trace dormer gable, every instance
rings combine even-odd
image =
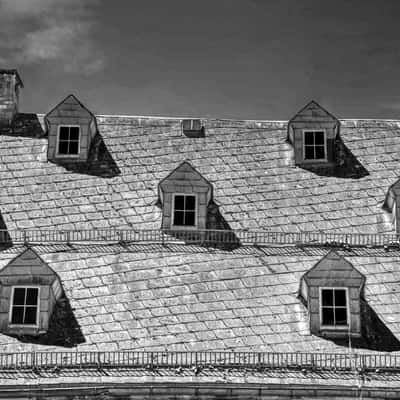
[[[294,116],[288,123],[288,141],[293,145],[295,162],[296,165],[312,165],[314,164],[335,165],[335,141],[339,135],[340,127],[340,121],[316,102],[312,100]]]
[[[48,160],[54,162],[60,163],[77,162],[84,163],[88,160],[91,143],[97,132],[97,128],[96,119],[93,113],[86,108],[75,96],[71,94],[62,101],[45,116],[45,121],[48,137]]]
[[[0,330],[5,333],[34,335],[45,333],[48,328],[49,320],[53,311],[56,302],[63,294],[61,283],[59,277],[48,265],[34,250],[28,248],[11,261],[0,272],[0,297],[1,301],[0,312]]]
[[[398,180],[389,188],[385,198],[384,205],[384,209],[386,209],[390,214],[393,227],[396,232],[396,234],[400,234],[400,220],[399,222],[400,214],[400,180]]]
[[[206,229],[207,207],[212,198],[212,186],[188,161],[184,161],[164,179],[158,185],[159,199],[163,210],[162,229],[166,230],[175,229]]]
[[[300,295],[307,305],[309,315],[310,329],[311,333],[322,336],[345,336],[350,333],[353,336],[361,336],[361,310],[360,302],[363,295],[363,290],[365,282],[365,277],[346,259],[332,250],[325,256],[301,278],[300,287]]]

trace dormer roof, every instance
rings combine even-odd
[[[335,285],[362,288],[365,282],[365,276],[360,273],[347,259],[333,250],[331,250],[316,264],[307,272],[303,275],[302,279],[304,279],[308,285],[319,286]]]
[[[54,107],[45,115],[45,119],[56,117],[64,116],[68,114],[68,111],[71,112],[75,111],[77,105],[83,112],[82,116],[86,114],[88,118],[95,118],[94,114],[84,105],[78,99],[73,93],[67,96]]]
[[[5,267],[0,270],[0,284],[4,283],[4,279],[8,276],[8,280],[27,284],[35,281],[37,282],[44,281],[48,284],[51,284],[54,280],[58,279],[57,275],[39,255],[33,248],[26,248],[23,252],[18,255],[8,263]]]
[[[179,192],[182,185],[186,184],[191,186],[194,193],[199,190],[207,192],[208,202],[212,199],[212,186],[209,181],[202,176],[191,164],[190,162],[185,160],[180,164],[170,173],[166,177],[160,181],[159,186],[159,195],[162,202],[163,192],[167,190]]]
[[[314,100],[312,100],[301,109],[290,119],[288,123],[289,125],[294,122],[300,122],[309,123],[322,122],[328,120],[326,119],[331,119],[332,121],[339,122],[337,118]]]

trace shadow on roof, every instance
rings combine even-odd
[[[376,351],[389,352],[400,351],[400,342],[379,317],[373,309],[368,304],[365,300],[361,300],[361,314],[362,334],[362,338],[351,338],[351,347],[354,348],[366,349]],[[349,347],[349,343],[348,339],[331,339],[336,344],[342,346]]]
[[[38,118],[36,114],[30,113],[18,113],[15,117],[12,124],[12,135],[19,137],[42,138],[46,136],[46,135]]]
[[[300,167],[316,174],[317,175],[322,176],[353,179],[359,179],[369,175],[369,173],[363,165],[359,162],[355,156],[351,151],[344,143],[339,136],[336,140],[336,157],[337,161],[336,165],[332,167],[324,166],[305,166],[303,165]]]
[[[195,231],[197,230],[190,231],[186,230],[169,230],[164,232],[171,236],[172,236],[181,241],[187,245],[193,244],[201,248],[216,249],[226,251],[232,251],[238,249],[241,245],[240,240],[232,230],[230,226],[221,213],[217,204],[211,201],[207,208],[206,225],[206,230]]]
[[[45,334],[39,336],[21,335],[23,336],[13,335],[9,335],[22,342],[35,344],[55,346],[65,347],[69,348],[74,347],[81,343],[86,342],[80,327],[74,315],[68,299],[64,297],[57,301],[50,319],[48,329]]]
[[[120,170],[107,148],[101,135],[98,132],[93,139],[90,148],[88,159],[87,163],[71,162],[62,162],[58,160],[57,164],[62,166],[69,171],[77,173],[106,178],[111,178],[121,174]]]
[[[202,253],[227,252],[240,255],[265,256],[276,256],[321,257],[325,256],[331,247],[321,246],[303,247],[293,246],[282,246],[272,245],[266,246],[242,245],[233,249],[215,248],[208,246],[202,246],[198,244],[182,243],[154,243],[148,242],[138,243],[134,242],[114,243],[65,243],[29,244],[40,254],[62,253],[71,254],[84,253],[91,254],[96,253],[101,254],[144,253],[155,254],[153,253],[187,254]],[[345,250],[338,248],[334,248],[337,253],[346,257],[390,257],[388,258],[400,257],[400,250],[396,249],[390,251],[386,251],[382,248],[354,248],[350,250]],[[26,247],[22,244],[14,245],[10,243],[5,247],[0,247],[0,250],[7,254],[18,254]]]
[[[7,249],[13,246],[12,240],[9,234],[8,229],[1,213],[0,211],[0,251]]]

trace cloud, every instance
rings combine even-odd
[[[92,34],[96,26],[95,11],[99,0],[0,0],[0,51],[3,61],[8,60],[6,67],[50,62],[56,63],[63,66],[66,72],[74,73],[79,72],[87,75],[95,73],[103,69],[105,65],[105,58],[93,39]]]

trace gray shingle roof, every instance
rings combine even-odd
[[[182,135],[180,120],[121,117],[98,117],[99,132],[120,173],[112,177],[96,176],[69,171],[46,160],[47,138],[0,135],[0,208],[5,226],[10,230],[20,228],[74,229],[111,228],[159,229],[161,225],[161,211],[156,203],[158,183],[184,160],[188,160],[214,187],[214,198],[231,229],[365,233],[394,232],[389,217],[382,208],[387,189],[398,179],[400,163],[400,121],[342,121],[341,135],[345,144],[368,173],[361,178],[320,175],[294,166],[292,148],[286,141],[287,126],[285,122],[208,120],[204,122],[206,133],[204,138],[189,138]],[[38,253],[60,277],[85,341],[76,346],[82,350],[143,349],[204,350],[344,351],[342,345],[309,334],[306,309],[296,296],[301,276],[326,254],[326,248],[240,248],[230,251],[189,246],[133,246],[129,249],[118,246],[75,246],[53,245],[34,247]],[[366,275],[365,299],[394,335],[400,337],[398,253],[364,249],[343,253],[360,272]],[[0,350],[5,351],[52,349],[56,347],[21,342],[6,335],[0,335]],[[15,246],[0,253],[1,268],[24,249]]]

